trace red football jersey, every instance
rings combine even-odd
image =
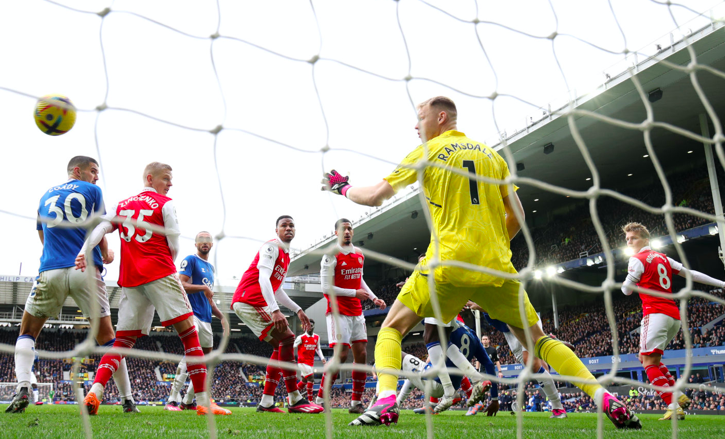
[[[342,251],[336,255],[336,261],[334,275],[334,286],[340,288],[357,290],[362,288],[362,282],[364,259],[363,253],[356,248],[351,252],[345,255]],[[361,301],[356,297],[336,296],[340,314],[348,316],[358,316],[362,314],[362,308]],[[326,313],[331,313],[330,297],[325,293],[327,301],[327,308]]]
[[[306,332],[300,336],[301,338],[301,343],[298,347],[297,355],[298,359],[298,363],[306,364],[310,366],[314,365],[315,354],[317,349],[319,345],[319,335],[315,334],[309,336]]]
[[[237,302],[245,303],[252,306],[263,307],[268,305],[265,300],[259,284],[259,271],[258,266],[261,253],[264,260],[274,258],[274,262],[270,279],[273,291],[276,292],[285,278],[290,261],[289,255],[279,243],[276,238],[264,244],[243,276],[233,296],[232,305]]]
[[[117,219],[123,221],[122,225],[114,222],[114,226],[118,228],[121,239],[121,248],[120,271],[118,285],[125,287],[133,287],[148,283],[176,273],[176,269],[166,236],[141,227],[130,222],[132,220],[142,221],[162,227],[165,225],[163,211],[164,206],[172,199],[152,190],[144,190],[139,194],[131,197],[119,203],[116,210]]]
[[[653,251],[646,247],[638,253],[631,257],[628,270],[630,279],[636,282],[636,286],[656,291],[672,293],[672,274],[679,274],[679,267],[673,268],[668,257],[661,253]],[[679,321],[680,317],[679,309],[674,300],[652,296],[645,294],[639,294],[643,304],[643,315],[653,314],[658,313],[667,315]]]

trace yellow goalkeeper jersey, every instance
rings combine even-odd
[[[509,273],[517,273],[511,262],[510,242],[506,226],[503,198],[508,195],[508,186],[487,183],[454,173],[448,169],[456,169],[472,174],[502,180],[509,176],[509,170],[506,162],[499,154],[484,144],[467,138],[464,133],[450,130],[427,142],[427,158],[423,144],[413,150],[385,180],[397,191],[417,181],[417,170],[405,167],[425,159],[442,167],[429,165],[424,170],[423,189],[433,221],[433,227],[439,239],[440,259],[444,261],[456,260]],[[477,271],[448,266],[436,268],[435,277],[437,282],[456,286],[501,285],[505,279]],[[433,237],[426,253],[426,261],[434,255]]]

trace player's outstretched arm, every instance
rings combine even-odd
[[[682,277],[686,277],[688,270],[694,282],[717,287],[721,288],[725,288],[725,282],[714,278],[707,275],[701,272],[693,270],[689,270],[682,266],[679,271],[678,275]]]
[[[384,300],[378,298],[366,283],[363,278],[362,280],[361,278],[361,283],[362,289],[366,291],[367,294],[370,299],[379,309],[384,310],[387,306]]]
[[[304,331],[308,331],[311,327],[310,321],[308,317],[301,308],[301,307],[294,302],[287,294],[284,289],[280,286],[276,292],[276,296],[278,303],[284,306],[289,309],[294,313],[298,315]]]
[[[373,186],[359,187],[353,188],[349,182],[349,177],[343,176],[333,169],[331,172],[325,174],[322,183],[323,185],[322,190],[328,190],[334,193],[344,196],[358,204],[370,206],[379,206],[386,200],[395,195],[395,191],[391,185],[385,180]]]

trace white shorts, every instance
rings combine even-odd
[[[649,314],[644,316],[641,322],[640,354],[645,355],[649,355],[653,353],[662,354],[667,346],[677,334],[680,328],[681,321],[667,315],[659,314]]]
[[[447,328],[453,326],[453,320],[447,323],[442,323],[441,321],[431,317],[426,317],[424,320],[424,324],[428,324],[445,327]]]
[[[197,329],[200,345],[203,348],[213,348],[213,336],[211,323],[202,321],[194,314],[194,323]]]
[[[117,332],[117,336],[140,336],[149,335],[155,311],[159,314],[162,326],[169,326],[193,316],[193,312],[185,292],[176,274],[166,276],[154,281],[134,287],[123,287],[119,305]]]
[[[105,284],[101,277],[98,267],[93,280],[89,282],[90,273],[77,270],[73,267],[43,271],[37,278],[26,301],[25,311],[36,317],[43,318],[52,318],[58,316],[68,296],[72,297],[86,318],[91,318],[93,314],[92,300],[96,300],[99,306],[97,310],[99,317],[110,316],[110,309]]]
[[[314,373],[313,368],[313,367],[307,364],[303,363],[298,363],[298,366],[300,370],[301,375],[303,378],[313,374]]]
[[[402,378],[410,380],[413,385],[421,391],[425,391],[426,383],[430,386],[430,397],[439,398],[443,396],[444,392],[442,384],[432,379],[424,379],[421,375],[425,369],[426,363],[412,355],[408,354],[402,362],[401,367],[402,371],[413,375],[407,376],[400,377]]]
[[[272,313],[268,306],[262,307],[257,307],[241,302],[237,302],[233,304],[233,309],[237,315],[261,341],[269,341],[273,338],[269,334],[273,328],[273,324],[271,315]]]
[[[342,344],[351,347],[351,343],[367,342],[367,333],[364,315],[352,316],[339,315],[339,330],[338,332],[332,313],[326,315],[327,326],[328,330],[328,339],[329,347],[333,347],[337,344]]]

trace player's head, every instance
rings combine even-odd
[[[488,347],[490,344],[490,340],[488,336],[487,335],[483,335],[481,338],[482,344],[485,346],[483,347]]]
[[[422,141],[427,141],[432,139],[449,130],[456,128],[457,112],[455,103],[449,98],[442,96],[437,96],[418,104],[418,122],[415,127]]]
[[[345,218],[338,219],[335,224],[335,235],[338,236],[338,242],[344,245],[351,245],[354,233],[351,221]]]
[[[630,248],[636,253],[649,244],[650,235],[648,229],[642,224],[636,222],[632,222],[625,225],[622,229],[625,234],[626,244]]]
[[[195,240],[195,245],[200,255],[207,255],[210,251],[213,246],[213,239],[210,233],[206,231],[201,231],[196,235]]]
[[[283,215],[277,218],[275,231],[279,240],[285,243],[290,243],[293,239],[295,235],[295,226],[294,221],[292,217],[288,215]]]
[[[85,156],[74,156],[69,162],[67,167],[68,177],[74,179],[83,181],[95,184],[99,178],[99,164],[94,158]]]
[[[167,195],[172,185],[172,169],[169,165],[158,162],[152,162],[145,167],[144,172],[144,183],[145,187],[150,187],[156,190],[160,194]]]
[[[308,332],[311,336],[313,334],[315,326],[315,321],[312,319],[310,319],[310,328]]]

